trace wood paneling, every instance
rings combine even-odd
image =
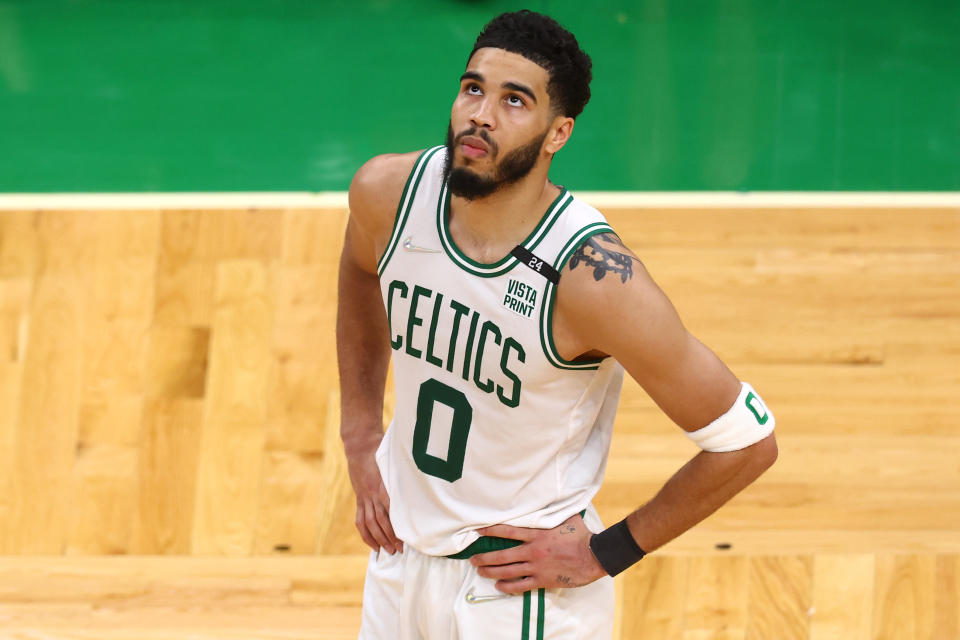
[[[356,636],[366,551],[353,527],[354,503],[340,441],[335,340],[336,273],[346,214],[336,209],[248,209],[242,210],[0,211],[0,555],[0,636],[86,638],[344,638]],[[960,636],[960,431],[960,209],[609,210],[607,217],[673,301],[688,328],[761,392],[777,416],[780,459],[767,474],[715,514],[617,579],[620,637],[695,640],[958,640]],[[649,498],[696,451],[635,384],[625,383],[605,484],[595,500],[601,516],[612,523]]]

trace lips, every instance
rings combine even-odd
[[[489,149],[488,145],[478,137],[468,136],[461,139],[460,142],[464,154],[470,157],[479,157],[488,153]]]

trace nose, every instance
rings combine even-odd
[[[493,111],[493,106],[488,98],[484,97],[484,99],[479,101],[471,117],[471,123],[476,127],[491,130],[495,128],[495,119]]]

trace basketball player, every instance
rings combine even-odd
[[[599,212],[548,179],[552,156],[565,146],[589,97],[591,62],[572,35],[547,16],[524,11],[497,16],[479,35],[459,83],[445,145],[412,153],[374,157],[359,169],[349,189],[350,214],[340,268],[337,336],[342,397],[342,437],[357,501],[356,526],[372,552],[365,578],[362,640],[610,638],[613,618],[613,576],[705,518],[753,481],[777,459],[773,416],[751,386],[740,382],[712,352],[687,332],[670,302]],[[605,529],[590,501],[602,482],[624,369],[644,388],[659,407],[703,450],[678,471],[654,498],[617,524]],[[383,389],[391,355],[396,389],[395,414],[385,435],[382,428]]]

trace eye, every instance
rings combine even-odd
[[[479,86],[475,84],[468,84],[465,88],[465,92],[470,95],[482,95],[482,92]]]
[[[519,107],[520,106],[525,106],[524,100],[519,96],[515,94],[511,94],[507,99],[510,105]]]

